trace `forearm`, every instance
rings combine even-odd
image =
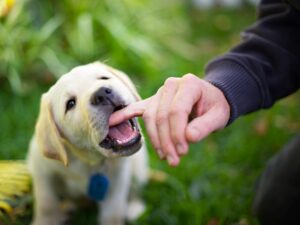
[[[255,111],[262,108],[267,108],[273,105],[275,101],[292,93],[298,89],[299,85],[299,78],[298,65],[300,65],[300,50],[299,46],[300,34],[300,12],[285,3],[271,3],[265,4],[264,0],[260,6],[259,18],[256,24],[244,33],[244,41],[225,55],[214,60],[208,64],[205,79],[221,89],[225,95],[231,107],[230,123],[240,116],[247,113]]]

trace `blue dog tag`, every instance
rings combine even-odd
[[[109,185],[109,179],[105,175],[97,173],[97,174],[92,175],[90,178],[88,188],[88,195],[91,199],[96,201],[100,201],[104,199],[108,191]]]

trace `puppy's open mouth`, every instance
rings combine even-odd
[[[115,152],[121,155],[125,155],[132,154],[140,148],[140,144],[141,136],[136,119],[134,118],[133,118],[114,126],[109,128],[108,134],[104,140],[100,143],[100,146],[106,149],[111,149]],[[125,106],[118,106],[114,111],[118,110],[124,107]]]

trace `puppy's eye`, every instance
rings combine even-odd
[[[111,78],[106,76],[102,76],[97,79],[102,80],[107,80]]]
[[[69,99],[66,104],[66,112],[75,107],[76,103],[76,99],[74,98],[70,99]]]

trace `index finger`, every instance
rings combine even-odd
[[[142,116],[149,102],[150,98],[144,100],[136,102],[130,104],[124,108],[113,113],[110,117],[109,122],[109,126],[114,126],[122,122],[137,116]]]

